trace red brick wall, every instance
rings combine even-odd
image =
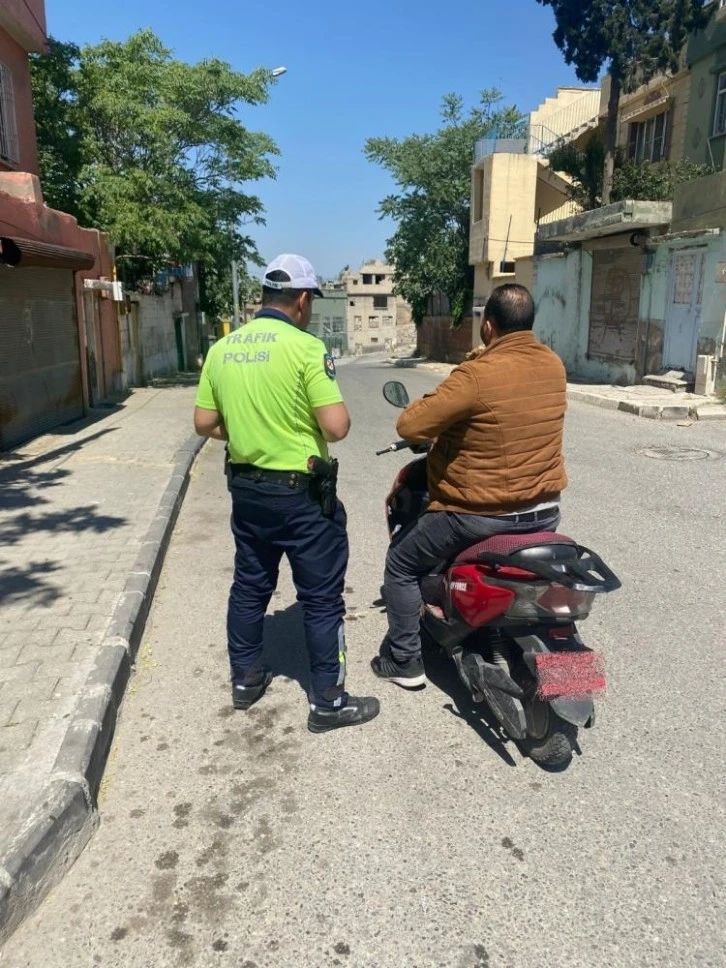
[[[458,327],[452,328],[451,318],[446,316],[442,317],[426,317],[420,328],[418,344],[421,354],[432,360],[453,363],[460,363],[472,349],[472,317],[466,317]]]

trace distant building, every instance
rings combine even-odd
[[[324,298],[314,300],[311,323],[308,331],[323,340],[329,352],[336,356],[348,355],[348,340],[346,322],[347,294],[344,284],[340,281],[323,283]]]
[[[411,327],[411,311],[405,300],[395,294],[393,283],[394,268],[379,260],[366,262],[358,271],[345,270],[339,279],[347,294],[346,323],[349,351],[355,355],[378,350],[391,350],[401,343],[405,332],[406,342],[410,339],[408,331]]]

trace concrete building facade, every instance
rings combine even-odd
[[[678,186],[671,202],[623,202],[539,228],[539,252],[530,265],[541,337],[559,352],[572,374],[609,383],[662,382],[709,392],[723,373],[726,307],[726,174],[724,168],[726,140],[726,8],[720,7],[706,30],[692,36],[682,52],[679,69],[673,76],[661,76],[621,100],[617,141],[629,159],[642,164],[686,160],[715,167],[716,173]],[[606,112],[610,86],[607,78],[603,86],[601,114]],[[557,242],[564,248],[560,254],[547,254]]]
[[[358,271],[344,270],[339,279],[347,294],[346,323],[349,352],[358,355],[368,352],[394,349],[400,341],[399,325],[402,329],[410,330],[411,314],[408,304],[395,294],[393,280],[394,268],[379,260],[373,260],[363,264]]]
[[[640,163],[677,162],[685,158],[694,160],[688,147],[687,132],[691,100],[692,76],[688,67],[687,46],[682,52],[679,69],[675,75],[660,75],[635,91],[621,95],[617,131],[617,144],[629,161]],[[600,116],[603,127],[606,123],[611,86],[610,77],[603,79],[600,109]]]
[[[726,159],[726,6],[722,3],[707,29],[691,36],[687,47],[686,56],[691,79],[691,95],[685,137],[685,150],[687,157],[696,162],[710,165],[717,170],[723,170]]]
[[[515,279],[517,261],[533,256],[537,226],[573,214],[578,209],[570,199],[568,180],[550,169],[546,156],[551,149],[564,143],[578,143],[599,125],[600,93],[598,89],[561,88],[530,114],[528,125],[519,138],[485,139],[476,145],[472,174],[470,243],[469,260],[475,271],[472,345],[478,343],[482,309],[491,291],[499,285]]]
[[[324,299],[316,299],[313,303],[313,311],[309,331],[323,340],[329,352],[336,357],[347,355],[348,349],[347,314],[347,307],[348,301],[346,289],[341,281],[325,283],[322,288]]]
[[[122,364],[114,299],[122,298],[114,279],[113,255],[105,238],[95,231],[81,229],[74,218],[46,207],[40,185],[28,55],[43,52],[47,41],[44,0],[4,0],[0,7],[0,451],[82,415],[86,409],[122,387]]]

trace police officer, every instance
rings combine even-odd
[[[305,637],[311,668],[309,729],[315,733],[367,722],[380,712],[376,698],[350,696],[345,690],[346,665],[343,591],[349,551],[344,506],[336,500],[321,503],[321,479],[308,472],[315,457],[317,467],[330,468],[327,443],[343,440],[349,432],[350,418],[337,383],[334,363],[321,340],[306,332],[311,320],[313,298],[322,296],[313,266],[300,255],[284,254],[268,265],[262,280],[262,308],[251,323],[216,342],[206,357],[196,399],[194,426],[200,435],[228,441],[228,476],[233,505],[231,525],[236,547],[234,579],[229,598],[227,629],[234,707],[247,710],[263,696],[273,676],[262,664],[263,620],[277,582],[281,555],[287,554],[304,617]]]

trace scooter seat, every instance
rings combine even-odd
[[[473,564],[486,559],[487,555],[507,556],[513,559],[513,563],[524,565],[529,562],[558,562],[576,558],[579,552],[578,545],[573,539],[561,534],[545,532],[519,534],[507,533],[497,535],[480,542],[462,551],[455,560],[455,564]]]

